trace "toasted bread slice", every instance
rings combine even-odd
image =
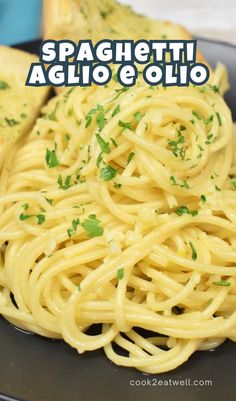
[[[8,47],[0,46],[0,125],[0,167],[8,150],[19,137],[29,131],[33,125],[36,119],[42,105],[46,99],[49,89],[47,88],[40,88],[26,87],[25,84],[26,79],[31,63],[37,61],[37,57],[28,53]]]
[[[118,4],[115,0],[44,0],[44,38],[58,40],[65,39],[69,39],[76,42],[82,39],[91,39],[95,41],[107,38],[112,39],[131,39],[135,40],[142,39],[153,39],[186,40],[191,39],[191,36],[183,26],[166,21],[158,21],[139,15],[132,11],[130,7]],[[203,61],[204,59],[202,55],[198,53],[198,59]]]

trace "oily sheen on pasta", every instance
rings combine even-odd
[[[209,83],[202,87],[148,87],[142,80],[134,88],[122,88],[117,82],[115,73],[111,83],[105,87],[71,88],[51,100],[30,135],[15,146],[6,158],[1,174],[0,191],[1,225],[0,313],[15,326],[51,338],[62,338],[80,353],[104,347],[107,357],[117,365],[134,367],[150,374],[168,371],[182,364],[197,350],[206,350],[219,346],[227,337],[236,341],[236,265],[236,161],[233,157],[233,128],[231,114],[222,96],[227,84],[226,72],[220,65],[212,75]],[[88,329],[95,323],[99,332],[95,335]]]

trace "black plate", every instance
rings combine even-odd
[[[17,330],[12,327],[2,319],[0,319],[0,395],[0,400],[35,401],[152,401],[221,401],[225,399],[229,401],[235,401],[236,383],[235,377],[236,367],[236,344],[228,341],[216,350],[207,352],[198,352],[193,355],[190,360],[173,372],[154,376],[145,375],[133,369],[117,367],[108,361],[101,350],[79,356],[77,352],[62,342],[51,341],[35,335],[28,335]],[[236,47],[201,39],[199,43],[201,49],[213,66],[218,61],[223,62],[229,69],[232,89],[226,97],[236,119]],[[30,42],[16,47],[33,52],[37,52],[40,42]],[[213,385],[202,385],[201,380],[211,380]],[[174,380],[181,380],[185,381],[178,385],[174,384]],[[200,380],[199,385],[193,385],[193,380]],[[163,380],[162,384],[157,385],[157,380]],[[131,385],[136,381],[136,385]]]

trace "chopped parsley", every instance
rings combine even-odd
[[[216,184],[215,186],[215,190],[220,192],[221,190]]]
[[[143,116],[143,114],[139,111],[135,113],[134,116],[135,121],[139,123],[141,120]]]
[[[103,158],[103,152],[101,152],[97,158],[96,163],[96,164],[98,168]]]
[[[198,257],[197,252],[192,242],[190,240],[189,244],[191,248],[192,252],[192,260],[194,260],[194,262],[197,258]]]
[[[32,215],[22,213],[19,215],[19,219],[22,221],[24,221],[34,216]]]
[[[219,124],[220,128],[222,126],[222,122],[221,117],[219,113],[220,112],[216,112],[216,114]]]
[[[110,140],[112,143],[114,147],[118,147],[117,143],[116,142],[113,138],[110,138]]]
[[[219,87],[215,85],[209,85],[210,87],[215,93],[219,93]]]
[[[115,182],[114,181],[113,187],[116,189],[120,189],[122,186],[122,184]]]
[[[77,288],[80,293],[81,289],[80,283],[77,287]]]
[[[13,118],[7,118],[6,116],[5,120],[8,126],[11,127],[12,127],[19,124],[19,122]]]
[[[57,103],[54,110],[47,116],[49,120],[53,121],[57,121],[56,115],[59,104],[58,101]]]
[[[235,178],[231,180],[231,185],[234,190],[236,190],[236,178]]]
[[[59,164],[59,163],[55,150],[52,150],[52,151],[48,149],[46,149],[46,154],[45,159],[47,164],[49,168],[54,168],[58,166]]]
[[[192,112],[192,116],[193,115],[199,120],[201,120],[201,117],[197,111],[193,110]]]
[[[177,141],[168,141],[168,145],[171,147],[172,153],[173,153],[175,157],[180,157],[183,161],[185,157],[185,147],[179,147],[179,145],[181,145],[185,143],[185,138],[184,134],[183,136],[181,131],[177,131],[178,138]]]
[[[122,269],[118,269],[117,272],[117,276],[118,280],[122,280],[124,277],[124,268],[120,268]]]
[[[92,123],[92,119],[94,114],[96,113],[97,109],[91,109],[85,117],[85,128],[88,128]]]
[[[4,81],[0,81],[0,90],[3,90],[10,89],[10,87],[8,83]]]
[[[117,174],[117,170],[111,166],[109,165],[107,165],[107,166],[101,169],[100,174],[100,178],[101,178],[105,181],[109,181],[113,179]]]
[[[29,209],[29,205],[30,204],[26,203],[22,205],[22,207],[24,210],[28,210]]]
[[[70,188],[72,186],[71,181],[71,176],[67,176],[63,182],[63,179],[61,174],[60,174],[57,181],[58,184],[60,189],[66,190]]]
[[[100,111],[97,116],[96,119],[96,121],[100,131],[105,127],[107,121],[105,117],[104,111]]]
[[[45,221],[45,215],[39,214],[40,215],[26,214],[22,213],[19,215],[19,219],[22,221],[28,220],[29,218],[36,217],[38,221],[37,223],[38,225],[42,225]]]
[[[81,224],[81,225],[84,229],[85,230],[87,235],[92,238],[93,237],[103,236],[104,231],[103,227],[101,225],[101,221],[96,218],[96,215],[92,214],[88,216],[88,218],[84,220]]]
[[[183,206],[179,207],[179,208],[175,210],[175,213],[180,216],[182,216],[184,214],[189,214],[193,216],[194,216],[198,215],[198,211],[196,210],[190,211],[188,207],[186,206]]]
[[[182,181],[182,183],[178,183],[176,180],[175,176],[170,176],[170,180],[172,185],[182,187],[180,188],[184,188],[189,189],[190,188],[188,182],[185,180]]]
[[[71,93],[74,91],[75,87],[73,87],[71,88],[65,92],[63,96],[64,97],[64,101],[65,103],[68,99]]]
[[[123,128],[123,130],[126,129],[132,130],[134,129],[131,122],[124,122],[120,120],[118,124],[119,126]]]
[[[109,154],[111,151],[109,143],[104,140],[101,136],[100,134],[96,134],[96,138],[99,145],[101,149],[102,153],[104,153]]]
[[[38,223],[36,224],[41,225],[45,222],[45,215],[41,214],[37,215],[36,216],[37,220],[38,218]]]
[[[22,119],[26,119],[27,118],[27,114],[25,113],[21,113],[20,116]]]
[[[212,140],[214,136],[213,134],[209,134],[207,137],[207,141],[206,139],[205,144],[209,145],[210,144],[212,143]]]
[[[71,238],[73,234],[74,235],[76,233],[78,225],[80,224],[80,219],[73,219],[72,223],[72,227],[71,227],[68,229],[67,230],[68,237]]]
[[[113,81],[117,83],[118,83],[118,77],[117,73],[114,73],[112,77]]]
[[[215,115],[211,115],[204,121],[205,125],[208,125],[213,122],[214,116]]]
[[[132,160],[135,155],[135,153],[133,152],[131,152],[128,157],[127,164],[129,164]]]
[[[220,286],[230,286],[231,284],[229,281],[225,280],[219,280],[221,281],[217,281],[213,282],[213,285]]]
[[[116,116],[119,112],[120,114],[120,105],[117,105],[113,112],[112,113],[112,117]]]
[[[200,198],[201,202],[204,203],[208,200],[207,199],[205,195],[201,195]]]
[[[45,197],[45,199],[51,206],[53,203],[53,199],[48,199],[50,198]]]

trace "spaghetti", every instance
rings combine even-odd
[[[29,136],[16,144],[5,161],[0,178],[1,232],[0,313],[15,326],[52,338],[62,338],[80,353],[104,347],[106,355],[116,364],[133,367],[149,373],[165,372],[175,368],[187,360],[193,352],[218,347],[227,337],[236,341],[236,265],[236,179],[236,161],[233,155],[233,130],[231,114],[221,95],[227,87],[226,73],[220,65],[212,75],[210,83],[202,87],[175,88],[149,87],[141,80],[134,88],[121,88],[115,78],[107,87],[73,88],[52,99]],[[102,324],[100,334],[91,335],[88,329],[94,324]]]

